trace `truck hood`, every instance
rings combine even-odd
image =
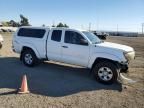
[[[125,52],[129,52],[134,51],[132,47],[128,46],[115,43],[108,42],[105,42],[97,44],[97,46],[102,47],[115,49],[120,50]]]

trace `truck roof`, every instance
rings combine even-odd
[[[42,29],[55,29],[68,30],[75,30],[82,31],[86,31],[88,30],[78,29],[73,28],[61,27],[49,27],[47,26],[43,27],[31,26],[22,26],[18,28],[29,28]]]

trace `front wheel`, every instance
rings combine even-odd
[[[116,65],[111,62],[107,61],[103,62],[101,62],[95,65],[93,69],[93,72],[97,81],[104,84],[111,84],[117,81],[119,74],[119,70]]]

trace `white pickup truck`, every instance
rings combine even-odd
[[[110,84],[116,81],[119,76],[120,71],[121,72],[126,72],[128,69],[128,64],[130,60],[134,59],[135,55],[134,49],[131,47],[114,43],[106,42],[102,41],[97,37],[93,34],[87,31],[67,28],[58,28],[38,27],[21,27],[14,33],[12,45],[13,51],[20,54],[20,60],[22,60],[25,65],[31,67],[38,63],[40,59],[41,60],[49,60],[66,63],[85,67],[91,69],[91,72],[93,72],[96,79],[98,81],[102,83]]]

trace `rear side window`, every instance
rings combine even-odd
[[[18,31],[18,36],[27,37],[41,38],[43,38],[44,35],[46,31],[43,29],[38,29],[24,28],[20,28],[19,33]]]
[[[63,30],[53,30],[51,40],[59,42],[61,41],[62,31]]]

